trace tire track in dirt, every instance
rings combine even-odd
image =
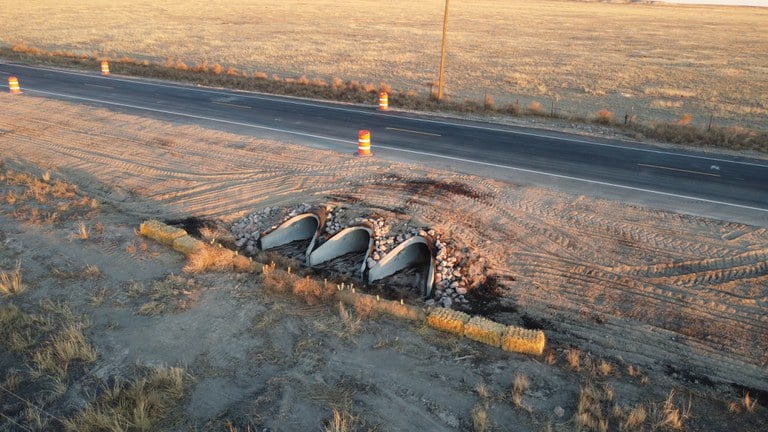
[[[594,212],[585,213],[572,210],[565,212],[557,212],[542,204],[541,200],[529,199],[522,199],[517,202],[517,207],[526,212],[554,220],[566,226],[576,227],[582,229],[591,229],[594,233],[611,238],[619,238],[631,242],[636,246],[646,248],[650,251],[658,251],[684,253],[693,258],[703,255],[714,255],[725,256],[732,253],[732,249],[719,247],[700,242],[693,242],[671,237],[660,232],[658,227],[652,227],[640,226],[624,222],[619,222],[602,217]]]
[[[539,290],[556,289],[560,296],[565,295],[560,301],[566,300],[575,307],[598,308],[604,313],[619,316],[625,316],[645,322],[654,323],[664,314],[680,315],[679,323],[668,329],[680,332],[685,321],[693,317],[706,318],[702,323],[700,331],[707,331],[717,335],[723,346],[727,346],[734,336],[752,346],[760,340],[755,340],[757,335],[768,333],[768,318],[758,305],[733,304],[719,305],[710,298],[701,299],[698,292],[674,290],[664,287],[649,285],[591,268],[580,266],[569,268],[560,266],[556,263],[538,263],[516,267],[520,275],[538,281]],[[621,292],[625,299],[607,302],[609,307],[601,306],[606,301],[596,302],[592,299],[609,293],[607,289]],[[627,308],[639,304],[643,305],[642,310],[636,311]],[[723,334],[715,331],[722,326],[726,326],[729,330]],[[536,257],[541,261],[550,261],[548,257]],[[531,296],[531,292],[517,293],[521,295]],[[643,298],[641,302],[630,299]],[[620,305],[625,307],[616,309]]]
[[[503,285],[500,289],[521,305],[556,323],[554,338],[567,339],[567,331],[577,332],[586,339],[635,337],[644,343],[660,334],[671,337],[683,335],[698,344],[694,356],[713,356],[699,362],[711,368],[722,359],[739,359],[752,364],[766,360],[768,325],[765,259],[768,255],[768,230],[594,199],[403,164],[287,145],[188,126],[180,126],[96,110],[74,109],[63,103],[31,99],[32,103],[0,120],[0,126],[13,132],[0,135],[4,156],[43,168],[62,166],[68,175],[75,176],[89,193],[136,215],[208,216],[231,220],[260,206],[291,205],[301,202],[324,203],[335,199],[373,214],[385,212],[434,228],[457,242],[456,247],[487,259],[487,268]],[[677,344],[664,344],[656,359],[664,361],[665,350],[682,355]],[[594,312],[619,323],[607,328],[595,323]],[[46,122],[46,116],[64,106],[60,120]]]
[[[643,306],[624,312],[619,312],[610,308],[600,307],[577,300],[582,287],[571,288],[568,281],[553,279],[551,280],[559,284],[558,295],[554,298],[555,302],[547,302],[548,308],[555,304],[567,311],[567,316],[557,319],[557,328],[563,325],[578,325],[583,321],[591,321],[602,322],[605,316],[619,317],[633,320],[650,327],[663,329],[701,341],[713,349],[733,355],[737,355],[757,362],[766,360],[766,341],[759,338],[766,333],[756,326],[745,325],[740,321],[732,323],[713,322],[711,316],[700,315],[689,308],[675,306],[664,299],[643,302]],[[541,303],[543,295],[532,296],[528,292],[519,294],[520,303],[528,305]],[[605,297],[612,301],[622,301],[628,303],[635,301],[632,296],[617,296],[613,299]],[[602,332],[599,325],[595,331]],[[526,306],[527,311],[531,306]],[[623,337],[619,334],[614,336]]]
[[[612,271],[630,276],[661,277],[672,277],[676,276],[685,277],[694,273],[719,270],[726,271],[731,268],[740,267],[754,267],[754,271],[749,273],[752,278],[755,272],[765,271],[765,266],[768,261],[768,249],[761,249],[736,254],[723,257],[694,260],[678,262],[657,264],[649,266],[618,266],[611,269]]]
[[[658,278],[652,278],[648,280],[655,283],[689,287],[705,285],[721,284],[725,282],[730,282],[735,280],[750,279],[754,279],[768,274],[768,261],[763,261],[753,264],[735,266],[722,269],[694,271],[681,276]]]

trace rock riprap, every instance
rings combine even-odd
[[[373,248],[366,261],[366,267],[371,268],[401,243],[415,236],[422,236],[432,242],[433,257],[436,270],[433,283],[433,296],[426,301],[427,306],[435,306],[452,309],[469,310],[469,302],[465,295],[482,281],[483,271],[482,258],[467,256],[453,240],[427,227],[413,227],[399,219],[390,222],[383,216],[365,216],[363,211],[332,204],[317,206],[303,203],[292,208],[267,207],[243,217],[231,226],[231,231],[235,237],[235,244],[245,255],[252,256],[258,252],[259,238],[275,229],[283,222],[294,216],[312,211],[325,211],[325,224],[322,228],[318,246],[347,227],[363,225],[370,227],[373,232]],[[468,275],[466,269],[470,270]]]

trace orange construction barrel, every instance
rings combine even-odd
[[[108,76],[110,73],[109,68],[109,64],[107,60],[103,60],[102,62],[101,60],[101,71],[102,75]]]
[[[379,110],[382,111],[387,111],[388,109],[388,96],[387,92],[381,92],[379,95]]]
[[[371,156],[370,139],[370,132],[367,130],[360,130],[358,136],[358,156]]]
[[[14,76],[9,76],[8,79],[8,84],[10,93],[15,94],[21,93],[21,92],[18,79]]]

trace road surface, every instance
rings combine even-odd
[[[158,81],[45,68],[18,64],[0,63],[0,75],[4,84],[11,75],[18,77],[23,93],[19,100],[27,94],[98,106],[132,114],[194,124],[345,152],[356,152],[358,129],[370,129],[375,157],[411,162],[520,183],[552,187],[571,193],[596,196],[692,214],[758,225],[768,225],[768,161],[717,153],[661,149],[637,143],[595,138],[482,122],[451,119],[393,111],[380,112],[374,107],[326,102],[221,89],[206,88]]]

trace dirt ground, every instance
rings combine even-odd
[[[18,263],[25,291],[0,298],[0,312],[15,308],[45,321],[53,333],[60,319],[79,325],[97,355],[76,359],[56,376],[39,373],[43,363],[32,351],[55,345],[55,337],[41,334],[26,344],[0,340],[0,431],[59,430],[120,381],[136,380],[153,367],[180,366],[190,382],[151,430],[334,430],[333,410],[352,425],[345,430],[672,430],[762,430],[768,418],[768,230],[764,228],[690,216],[404,164],[325,151],[31,97],[0,95],[0,141],[3,181],[0,185],[0,270],[9,275]],[[137,227],[145,218],[176,219],[194,217],[226,224],[265,206],[291,207],[302,203],[346,205],[363,214],[391,214],[450,236],[465,254],[485,259],[488,282],[476,292],[488,307],[478,311],[500,322],[544,330],[549,343],[543,357],[517,355],[432,330],[422,324],[358,315],[334,305],[309,306],[291,297],[263,290],[258,273],[185,274],[183,255],[137,236]],[[758,403],[748,410],[745,394]]]

